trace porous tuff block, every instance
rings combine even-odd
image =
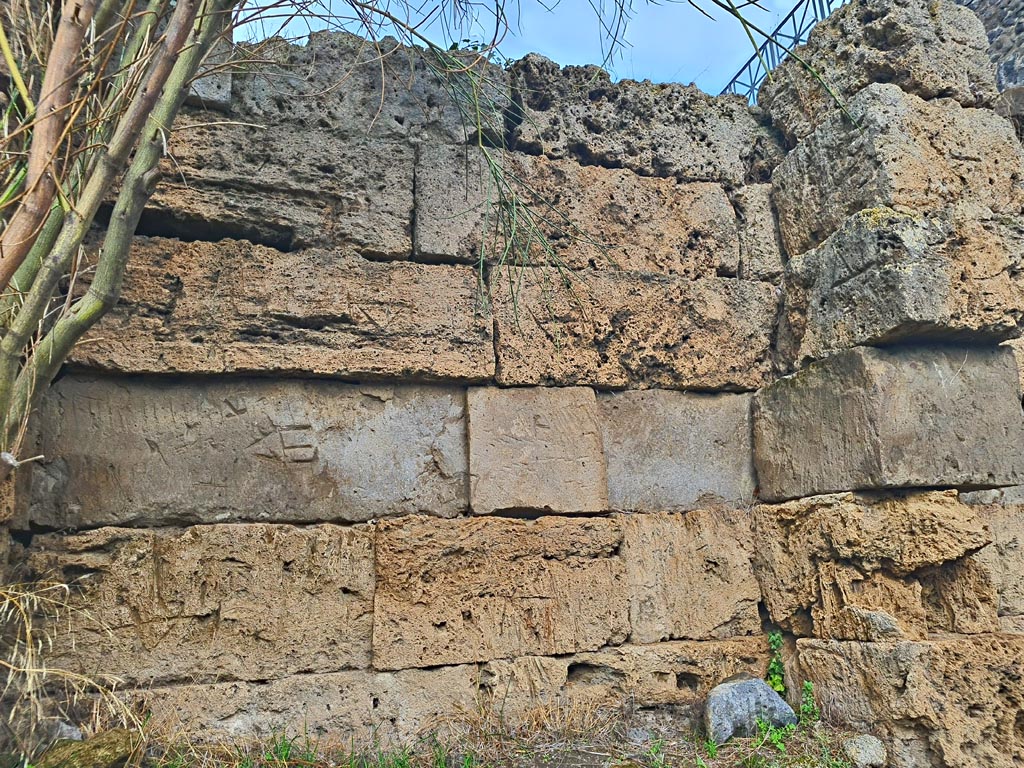
[[[1001,347],[924,347],[886,350],[860,347],[839,353],[772,384],[754,396],[754,457],[762,499],[772,501],[848,490],[915,487],[983,488],[1024,482],[1024,460],[1019,449],[1024,443],[1024,422],[1013,352]]]
[[[438,525],[436,520],[412,516],[379,526],[377,546],[378,580],[373,632],[374,666],[378,669],[397,669],[472,662],[525,655],[566,654],[624,643],[629,636],[629,611],[624,562],[618,553],[622,540],[621,528],[613,520],[546,517],[533,521],[486,517],[455,520]]]
[[[624,561],[629,596],[630,640],[635,643],[653,643],[673,639],[719,639],[760,633],[758,606],[761,596],[751,565],[753,547],[748,515],[745,511],[718,508],[692,511],[682,514],[640,514],[619,516],[624,533],[621,555]]]
[[[114,675],[129,685],[234,680],[265,680],[302,672],[325,672],[369,666],[374,591],[373,532],[368,526],[345,527],[321,525],[300,528],[288,525],[253,524],[197,526],[181,529],[136,530],[110,527],[78,534],[51,534],[35,538],[28,563],[36,574],[54,576],[81,589],[72,598],[75,609],[63,619],[49,663],[88,675]]]
[[[1024,151],[1009,121],[986,109],[965,108],[951,100],[925,101],[890,84],[871,84],[849,101],[847,110],[857,122],[856,126],[843,114],[832,115],[790,153],[773,174],[773,190],[784,247],[791,256],[801,254],[825,241],[852,213],[882,206],[921,213],[954,206],[961,217],[1018,215],[1024,207]]]
[[[204,374],[249,372],[364,379],[489,381],[495,373],[491,320],[478,315],[478,278],[472,267],[371,262],[349,251],[309,250],[287,253],[241,241],[183,243],[173,240],[139,238],[129,260],[122,300],[76,347],[69,361],[75,365],[122,373],[177,373]]]
[[[666,640],[720,640],[759,633],[759,592],[750,562],[750,529],[745,513],[725,510],[703,510],[684,514],[656,514],[594,518],[547,516],[532,520],[486,517],[442,521],[420,517],[400,518],[378,524],[376,544],[377,585],[374,622],[374,666],[380,670],[486,661],[520,656],[580,653],[626,643],[655,643]]]
[[[137,229],[141,233],[215,241],[226,238],[243,239],[284,250],[339,247],[377,258],[408,259],[412,251],[412,234],[414,149],[399,142],[345,139],[330,131],[311,127],[302,130],[277,122],[264,126],[195,115],[181,118],[197,123],[196,127],[174,134],[168,150],[173,158],[165,161],[164,179],[148,202]]]
[[[984,26],[971,11],[947,0],[858,0],[838,9],[813,29],[806,44],[800,48],[801,63],[787,57],[760,89],[757,103],[771,115],[774,125],[782,130],[792,144],[810,134],[826,117],[839,111],[840,105],[873,82],[889,82],[923,99],[952,98],[964,106],[983,107],[995,100],[997,88]],[[821,79],[833,90],[830,94]]]
[[[905,768],[938,765],[954,768],[1009,768],[1024,760],[1024,734],[1019,727],[1024,707],[1024,634],[986,634],[967,636],[946,636],[923,642],[869,643],[798,639],[791,680],[811,680],[826,716],[855,730],[877,732],[886,743],[890,767]],[[979,738],[979,734],[992,734],[987,738]]]
[[[713,391],[752,390],[767,383],[772,376],[768,349],[778,301],[775,287],[771,283],[713,277],[691,280],[677,277],[607,271],[595,274],[575,275],[567,287],[557,270],[536,268],[513,272],[516,295],[511,295],[506,270],[494,270],[491,281],[497,339],[498,383],[505,385],[586,385],[604,388],[656,388]]]
[[[521,105],[510,138],[513,149],[557,159],[574,158],[588,165],[630,169],[644,176],[674,177],[681,181],[719,181],[732,187],[753,181],[766,181],[782,153],[776,139],[759,114],[738,96],[710,97],[696,87],[625,80],[613,84],[608,74],[594,66],[562,68],[542,56],[531,54],[515,63],[509,70],[516,104]]]
[[[753,498],[755,485],[752,459],[751,394],[706,395],[662,390],[645,390],[599,394],[604,451],[608,466],[609,505],[614,509],[626,511],[681,511],[716,502],[746,504]]]
[[[648,178],[627,170],[578,165],[574,160],[558,160],[492,151],[491,162],[498,163],[510,189],[499,192],[519,196],[517,259],[537,264],[554,261],[570,269],[614,269],[702,277],[738,274],[740,245],[736,214],[721,184],[705,182],[678,183],[673,179]],[[420,259],[478,261],[482,253],[489,262],[497,260],[506,242],[500,217],[511,214],[497,205],[499,193],[481,150],[464,146],[420,147],[416,167],[415,249]],[[546,249],[537,237],[529,237],[529,220],[546,240]]]
[[[695,714],[708,690],[720,680],[739,673],[762,675],[769,654],[762,636],[725,641],[675,642],[646,646],[622,646],[589,653],[555,657],[528,656],[485,663],[383,672],[368,670],[296,675],[268,681],[159,686],[132,693],[153,713],[151,726],[173,732],[203,733],[218,739],[244,740],[270,737],[304,722],[310,735],[345,742],[405,743],[447,722],[476,721],[482,715],[499,717],[511,727],[534,722],[538,711],[548,711],[552,716],[599,707],[620,707],[627,702],[643,707],[672,706],[673,716],[696,724]]]
[[[253,379],[170,381],[69,376],[56,383],[39,410],[37,451],[48,459],[24,468],[31,472],[31,493],[17,496],[33,524],[51,528],[83,528],[104,525],[159,525],[253,520],[279,522],[357,521],[422,511],[449,517],[467,510],[465,427],[465,399],[463,390],[424,386],[355,386],[335,382]]]
[[[485,514],[505,510],[540,510],[556,512],[594,512],[608,509],[607,474],[595,394],[590,388],[535,388],[519,389],[471,388],[468,394],[470,503],[474,513]]]
[[[978,220],[901,213],[885,207],[864,210],[851,216],[824,244],[788,262],[785,283],[784,320],[778,344],[783,357],[794,367],[856,345],[935,339],[992,343],[1019,335],[1024,318],[1024,217]]]
[[[832,639],[881,640],[925,639],[933,631],[992,631],[998,628],[995,590],[990,580],[982,578],[968,556],[993,540],[982,511],[959,501],[956,491],[879,496],[846,494],[809,497],[775,505],[757,505],[753,511],[755,571],[772,621],[794,634]]]

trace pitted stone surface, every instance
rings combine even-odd
[[[616,510],[650,512],[687,510],[718,501],[738,505],[747,505],[754,496],[755,482],[752,459],[751,394],[706,395],[658,390],[599,394],[604,451],[608,466],[609,505]]]
[[[479,302],[477,275],[471,267],[370,262],[348,251],[315,250],[287,253],[241,241],[183,243],[175,240],[137,238],[129,262],[122,298],[117,307],[89,332],[70,357],[73,365],[120,373],[172,373],[205,374],[253,372],[263,374],[319,376],[353,379],[372,379],[488,381],[495,375],[491,321],[475,313]]]
[[[758,609],[761,596],[751,565],[752,542],[748,516],[744,510],[727,510],[719,508],[693,511],[683,514],[639,514],[620,517],[624,535],[621,553],[624,561],[630,597],[631,643],[652,643],[681,639],[717,639],[756,634],[761,630]]]
[[[624,643],[629,636],[629,606],[624,559],[619,554],[624,534],[615,520],[605,518],[577,519],[551,516],[532,521],[487,517],[445,521],[411,516],[377,526],[377,587],[373,629],[374,667],[385,670],[473,662],[527,655],[567,654]]]
[[[773,174],[773,189],[784,246],[790,255],[799,255],[825,241],[852,213],[881,206],[924,213],[954,206],[961,216],[1019,215],[1024,207],[1024,151],[1010,123],[989,110],[964,108],[950,99],[927,102],[888,83],[869,85],[848,102],[849,113],[859,122],[855,127],[844,114],[830,117],[790,153]]]
[[[955,491],[897,495],[893,497],[848,494],[810,497],[776,505],[757,505],[753,512],[753,530],[758,545],[754,551],[754,566],[772,622],[799,635],[838,639],[882,640],[891,639],[924,639],[929,631],[951,628],[946,609],[952,605],[967,609],[962,588],[979,586],[970,573],[956,569],[970,554],[992,541],[993,535],[985,524],[988,516],[974,507],[960,502]],[[995,595],[991,586],[978,592],[986,600],[987,613],[975,627],[988,632],[997,627]]]
[[[310,33],[307,45],[292,45],[279,38],[260,47],[261,66],[234,74],[232,112],[247,122],[294,126],[298,131],[319,130],[356,140],[366,137],[406,141],[421,139],[451,143],[465,143],[468,131],[462,110],[469,105],[456,103],[435,73],[436,61],[428,61],[431,55],[419,48],[402,46],[395,38],[386,37],[374,42],[344,31]],[[504,111],[510,102],[506,75],[500,68],[483,63],[477,55],[469,53],[463,66],[472,71],[453,74],[452,90],[479,94],[479,116],[487,131],[500,131]]]
[[[516,297],[510,296],[508,273],[497,269],[490,279],[497,335],[498,383],[507,386],[536,385],[584,385],[606,388],[717,390],[752,390],[767,383],[771,375],[769,355],[770,335],[778,299],[775,287],[769,283],[721,278],[684,279],[671,277],[610,272],[574,276],[567,287],[556,269],[513,270],[511,278],[516,284]]]
[[[529,213],[519,212],[516,260],[540,264],[554,261],[570,269],[608,269],[691,276],[737,275],[740,259],[740,243],[735,211],[720,183],[679,183],[672,179],[647,178],[628,170],[583,166],[572,160],[557,160],[489,150],[492,162],[500,163],[510,189],[498,189],[479,150],[461,146],[421,147],[417,167],[416,251],[422,257],[479,261],[482,251],[487,261],[498,261],[509,238],[500,219],[499,196],[517,194],[520,207],[533,212],[533,223],[547,241],[526,244]]]
[[[810,680],[816,691],[828,691],[823,713],[853,730],[878,732],[886,742],[892,768],[918,768],[929,765],[943,765],[952,768],[1006,768],[1024,759],[1024,736],[1019,727],[1020,713],[1024,708],[1024,634],[990,634],[967,636],[947,635],[929,641],[869,643],[798,639],[793,668],[793,679]],[[992,738],[977,738],[980,733],[993,734]]]
[[[788,261],[785,286],[785,310],[777,347],[791,369],[855,345],[944,339],[990,343],[1018,335],[1024,325],[1024,217],[956,220],[941,216],[899,213],[889,208],[873,208],[852,215],[823,245]]]
[[[595,393],[588,387],[511,389],[471,388],[468,393],[469,479],[470,504],[474,513],[483,514],[506,510],[542,510],[550,512],[599,512],[608,509],[607,471]]]
[[[294,125],[279,123],[263,126],[224,120],[223,115],[183,115],[180,121],[197,125],[173,134],[163,180],[148,203],[137,230],[141,233],[214,241],[224,238],[244,239],[285,250],[338,247],[379,258],[408,259],[412,249],[414,147],[394,141],[345,139],[332,131],[313,127],[297,131]]]
[[[49,534],[36,541],[28,564],[35,574],[56,576],[81,588],[66,619],[69,625],[54,633],[59,640],[47,663],[91,676],[114,675],[130,685],[231,680],[265,680],[302,672],[325,672],[369,666],[374,591],[373,534],[371,528],[322,525],[300,528],[286,525],[254,524],[198,526],[182,529],[135,530],[112,527],[74,535]]]
[[[675,717],[689,719],[694,726],[700,702],[715,682],[738,673],[761,674],[767,661],[767,649],[762,636],[726,641],[674,642],[648,646],[626,645],[594,652],[555,657],[524,656],[518,659],[390,672],[348,671],[326,674],[302,674],[264,682],[239,682],[155,687],[134,693],[133,699],[144,700],[154,728],[200,733],[214,738],[243,739],[272,736],[305,721],[310,736],[360,742],[375,740],[405,742],[466,713],[472,720],[480,711],[498,713],[512,727],[530,722],[540,707],[620,707],[628,701],[640,706],[671,706]]]
[[[750,280],[758,280],[776,283],[780,282],[784,267],[784,260],[774,206],[771,201],[771,184],[752,184],[732,191],[731,199],[739,220],[740,246],[740,265],[739,278]]]
[[[996,96],[995,72],[990,59],[985,29],[973,13],[947,0],[856,0],[838,9],[812,30],[807,43],[798,50],[807,67],[789,58],[775,69],[759,91],[758,100],[792,144],[810,134],[827,116],[840,112],[841,105],[871,83],[888,82],[924,99],[952,98],[964,106],[989,106]],[[831,95],[818,78],[822,78],[832,91]]]
[[[367,670],[342,671],[323,674],[301,674],[259,682],[231,682],[191,685],[158,686],[134,692],[133,697],[151,714],[150,725],[161,732],[202,734],[204,738],[238,743],[269,739],[296,727],[301,722],[305,735],[341,743],[408,742],[424,729],[436,729],[441,720],[461,712],[475,711],[478,705],[478,665],[462,665],[424,670],[416,669],[377,673]]]
[[[860,347],[834,355],[770,385],[754,397],[754,455],[762,499],[772,501],[847,490],[918,487],[982,488],[1021,484],[1024,479],[1024,459],[1016,447],[1024,443],[1024,424],[1015,361],[1010,350],[999,347],[918,347],[888,350]]]
[[[30,521],[46,528],[82,528],[103,525],[159,525],[254,520],[279,522],[360,521],[391,515],[421,512],[450,516],[466,511],[465,395],[459,389],[407,386],[356,386],[324,381],[210,380],[193,382],[75,377],[58,381],[40,410],[38,452],[48,458],[31,466]]]
[[[513,65],[510,70],[516,103],[523,109],[511,134],[513,149],[558,159],[572,157],[587,165],[629,169],[645,176],[674,177],[681,181],[720,181],[732,186],[767,180],[782,154],[774,134],[763,125],[763,116],[738,97],[711,97],[692,86],[629,81],[612,83],[608,74],[595,66],[559,68],[554,62],[533,53]]]

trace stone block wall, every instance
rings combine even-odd
[[[1023,329],[1024,151],[1008,122],[991,109],[996,89],[983,26],[966,8],[928,0],[855,0],[816,30],[804,57],[835,72],[847,108],[838,110],[799,69],[785,64],[761,98],[766,112],[682,86],[611,81],[597,68],[562,68],[533,55],[505,70],[484,69],[484,146],[482,150],[424,60],[400,49],[385,67],[364,64],[368,44],[350,36],[314,35],[306,48],[282,48],[271,72],[234,72],[228,122],[199,110],[184,115],[171,143],[174,171],[146,210],[119,305],[80,346],[34,422],[32,439],[46,459],[21,470],[6,512],[30,570],[79,580],[87,607],[54,661],[88,673],[113,673],[161,719],[213,737],[241,738],[300,726],[339,738],[406,738],[459,712],[491,708],[514,722],[538,707],[640,705],[691,717],[712,686],[737,672],[764,674],[767,630],[777,626],[794,640],[787,662],[791,690],[812,679],[828,715],[886,738],[893,766],[1011,766],[1024,759],[1024,415],[1013,343]],[[503,194],[543,212],[526,242],[494,224]],[[518,246],[513,265],[498,256],[509,242]]]

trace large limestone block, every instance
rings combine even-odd
[[[498,270],[490,277],[497,338],[498,382],[504,385],[588,385],[604,388],[655,388],[701,390],[753,390],[769,382],[771,371],[768,347],[777,304],[776,289],[768,283],[722,278],[683,279],[674,277],[607,272],[573,276],[568,286],[555,269],[527,269],[510,271]]]
[[[784,270],[780,236],[774,208],[771,198],[771,184],[751,184],[734,190],[731,194],[731,200],[738,216],[740,244],[740,266],[739,275],[742,279],[759,280],[775,283],[780,282]]]
[[[717,501],[746,505],[753,498],[755,486],[752,457],[751,394],[708,395],[659,390],[599,394],[603,445],[608,467],[608,495],[611,508],[624,511],[682,511]]]
[[[835,639],[885,640],[925,638],[929,631],[949,627],[948,606],[970,607],[985,597],[988,611],[975,626],[988,632],[997,626],[994,590],[954,567],[993,539],[979,509],[960,502],[955,491],[880,496],[847,494],[810,497],[776,505],[758,505],[753,509],[754,565],[764,601],[773,622],[796,634]]]
[[[165,178],[149,202],[137,229],[141,233],[197,240],[245,239],[286,250],[313,247],[346,247],[368,256],[407,260],[412,252],[414,148],[402,143],[346,139],[321,128],[296,130],[294,125],[276,123],[266,126],[224,120],[201,114],[182,117],[198,125],[175,134],[168,149],[173,159],[166,161]]]
[[[994,505],[985,507],[982,513],[991,530],[992,543],[975,555],[976,562],[989,573],[999,596],[998,611],[1001,618],[1024,617],[1024,505],[1016,504],[1008,506]]]
[[[482,253],[489,262],[501,259],[510,228],[516,228],[514,259],[533,263],[556,262],[571,269],[598,268],[694,276],[737,275],[741,255],[736,214],[722,186],[713,182],[678,183],[673,179],[642,177],[629,170],[582,166],[572,160],[559,160],[488,150],[509,187],[498,188],[480,151],[470,147],[440,146],[419,149],[416,176],[416,254],[423,259],[478,261]],[[517,195],[516,221],[509,220],[510,207],[498,205],[501,196]]]
[[[711,97],[692,86],[629,81],[612,83],[608,74],[595,66],[562,68],[542,56],[531,54],[510,67],[515,102],[521,111],[511,134],[512,148],[532,154],[542,154],[554,159],[573,158],[584,164],[629,169],[645,176],[675,177],[681,181],[719,181],[734,186],[753,181],[766,181],[780,156],[780,147],[758,111],[750,108],[739,96]]]
[[[199,374],[251,372],[367,379],[384,377],[417,380],[487,381],[495,374],[491,321],[476,314],[479,301],[477,276],[471,267],[368,262],[348,251],[308,250],[288,254],[242,241],[180,243],[174,240],[138,239],[132,251],[121,302],[79,343],[71,357],[72,364],[121,373],[180,373]]]
[[[851,346],[935,338],[993,343],[1019,334],[1024,323],[1024,281],[1021,277],[1024,254],[1024,217],[983,220],[959,220],[900,213],[888,208],[874,208],[854,214],[820,246],[789,261],[786,274],[784,323],[779,344],[783,357],[795,367]]]
[[[481,666],[480,684],[483,703],[496,711],[511,714],[513,719],[536,708],[562,703],[582,709],[598,706],[618,706],[627,701],[638,707],[671,707],[674,717],[689,718],[694,726],[704,697],[720,681],[741,673],[762,676],[767,665],[768,651],[763,635],[728,640],[663,642],[650,645],[626,645],[563,657],[527,657],[489,662]]]
[[[437,730],[447,719],[478,710],[478,665],[430,668],[376,673],[367,670],[295,675],[266,681],[160,686],[133,692],[132,698],[151,713],[150,726],[155,732],[186,736],[204,741],[239,744],[258,741],[265,745],[269,738],[282,734],[305,733],[325,744],[403,746],[425,731]]]
[[[419,512],[450,516],[466,511],[465,400],[461,390],[424,386],[358,386],[326,381],[239,379],[178,380],[68,377],[57,382],[39,411],[39,453],[48,458],[31,466],[30,522],[48,528],[84,528],[102,525],[158,525],[249,520],[280,522],[354,521]]]
[[[620,517],[624,533],[621,554],[625,564],[630,599],[629,612],[632,643],[652,643],[672,639],[719,639],[759,633],[761,625],[758,608],[761,597],[751,564],[752,545],[748,514],[743,510],[710,509],[678,514],[645,514]]]
[[[857,126],[841,113],[828,118],[778,166],[772,180],[783,243],[789,255],[799,255],[825,241],[852,213],[885,205],[903,211],[934,211],[953,205],[965,216],[1016,215],[1024,208],[1024,151],[1009,122],[989,110],[966,108],[949,99],[927,102],[888,83],[869,85],[849,101],[848,110]]]
[[[1024,634],[990,634],[968,636],[946,635],[929,642],[865,643],[798,639],[791,679],[812,681],[824,714],[857,731],[871,731],[884,736],[892,768],[918,768],[929,765],[953,768],[1010,768],[1024,762],[1024,731],[1020,728],[1024,705]]]
[[[344,31],[311,32],[305,45],[293,45],[280,38],[264,42],[259,48],[260,66],[234,72],[232,111],[238,120],[264,125],[290,125],[294,131],[318,130],[349,139],[372,138],[405,141],[461,143],[476,132],[478,119],[487,135],[501,134],[504,112],[509,103],[508,79],[500,67],[488,63],[476,53],[448,53],[445,60],[450,74],[445,83],[437,74],[441,61],[421,48],[403,46],[391,36],[372,41]],[[478,103],[468,104],[451,95],[474,93]]]
[[[386,745],[403,743],[462,720],[479,723],[481,718],[498,717],[508,728],[537,723],[538,717],[554,718],[604,708],[672,706],[673,717],[689,717],[693,725],[703,696],[719,681],[739,673],[762,675],[769,655],[763,638],[753,637],[727,641],[661,643],[649,646],[625,646],[569,656],[547,657],[528,656],[485,663],[403,670],[394,672],[346,671],[329,674],[302,674],[264,682],[239,682],[155,687],[133,693],[152,713],[151,726],[161,732],[200,734],[203,739],[243,743],[305,726],[311,736],[343,744],[380,742]]]
[[[967,107],[985,106],[995,100],[997,89],[985,29],[974,13],[947,0],[857,0],[840,8],[813,29],[806,44],[799,49],[802,64],[787,57],[760,89],[758,101],[792,144],[808,135],[828,116],[839,111],[841,105],[871,83],[888,82],[924,99],[951,98]],[[819,78],[832,90],[831,95]]]
[[[555,388],[501,389],[489,388],[470,388],[468,395],[469,492],[471,509],[478,514],[515,510],[543,510],[549,512],[601,512],[609,508],[607,474],[597,402],[593,390],[581,387]]]
[[[981,488],[1020,484],[1024,481],[1024,460],[1019,449],[1024,443],[1024,421],[1013,353],[1003,347],[922,347],[885,350],[859,347],[839,353],[774,383],[757,394],[754,403],[754,458],[763,500],[774,501],[846,490],[921,487]]]
[[[626,586],[626,569],[620,551],[624,535],[618,522],[605,518],[563,518],[555,516],[531,521],[489,517],[442,521],[417,516],[379,524],[377,535],[377,586],[373,633],[374,665],[378,670],[465,663],[525,655],[567,654],[624,643],[629,634],[629,598]]]
[[[228,680],[265,680],[305,671],[327,672],[370,665],[374,583],[373,536],[371,528],[322,525],[301,528],[285,525],[252,524],[199,526],[183,529],[134,530],[111,527],[74,535],[50,534],[34,539],[28,564],[36,574],[53,574],[82,588],[56,636],[59,641],[47,663],[91,675],[113,675],[133,685]]]

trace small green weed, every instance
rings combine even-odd
[[[651,768],[665,768],[666,764],[665,745],[663,739],[656,739],[651,744],[647,751],[647,756],[650,762]]]
[[[818,722],[821,716],[819,708],[817,707],[814,695],[814,686],[811,681],[805,680],[802,687],[801,694],[801,700],[799,710],[799,718],[800,724],[806,726]]]
[[[718,745],[713,739],[707,738],[704,742],[704,749],[709,759],[715,759],[718,754]]]
[[[759,734],[756,746],[758,748],[765,745],[770,745],[782,753],[787,752],[786,740],[792,735],[796,728],[792,724],[780,727],[771,724],[761,720],[757,720],[757,726]]]
[[[781,632],[777,631],[773,631],[768,633],[768,642],[772,655],[768,667],[766,675],[766,681],[770,687],[781,695],[785,696],[786,690],[784,678],[785,674],[781,651],[783,644],[783,637]]]

